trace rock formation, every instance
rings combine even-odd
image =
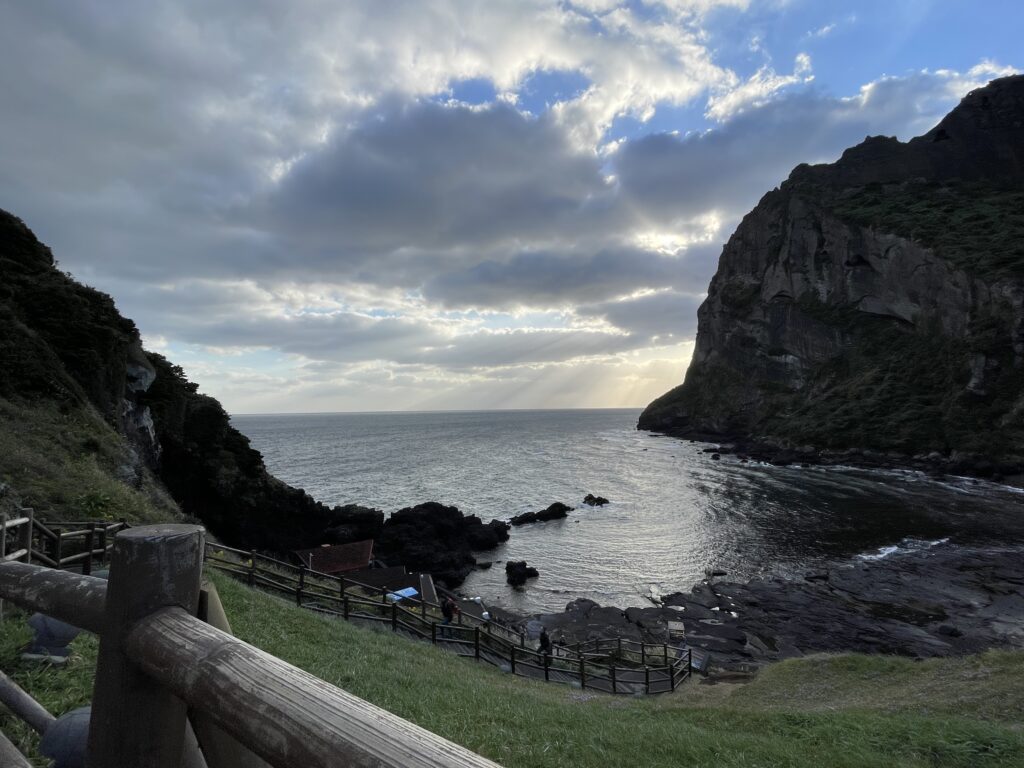
[[[229,416],[215,399],[200,394],[181,369],[159,355],[143,351],[136,325],[119,314],[110,296],[78,283],[57,268],[52,254],[17,217],[0,210],[0,404],[11,413],[52,413],[65,424],[44,425],[55,430],[48,438],[73,461],[104,463],[108,476],[102,493],[85,487],[73,490],[81,496],[68,498],[63,488],[25,499],[41,514],[71,518],[121,514],[111,491],[125,486],[149,495],[142,519],[188,516],[199,520],[215,535],[232,546],[280,551],[317,545],[332,538],[326,531],[354,523],[352,509],[331,509],[268,474],[260,454],[250,447],[248,439],[231,426]],[[6,434],[7,424],[0,419],[0,437],[15,443],[19,436]],[[86,438],[70,445],[71,424]]]
[[[695,353],[683,384],[650,404],[640,418],[639,428],[716,441],[750,441],[786,449],[870,449],[906,458],[931,454],[980,474],[1021,473],[1024,453],[1024,75],[999,79],[972,93],[931,131],[906,143],[883,137],[870,138],[829,165],[797,167],[783,186],[766,194],[729,239],[701,308]]]
[[[403,565],[412,572],[427,572],[450,588],[459,586],[477,563],[472,552],[493,549],[509,538],[507,523],[495,520],[485,524],[476,515],[464,515],[455,507],[429,502],[395,512],[384,524],[377,539],[376,556],[390,563]]]
[[[512,517],[510,521],[512,526],[520,526],[526,524],[537,522],[542,522],[559,519],[564,519],[573,508],[566,505],[560,502],[555,502],[545,509],[537,512],[531,512],[525,513]]]

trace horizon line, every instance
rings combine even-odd
[[[442,409],[398,410],[335,411],[305,411],[228,413],[229,417],[240,416],[311,416],[344,415],[424,414],[447,413],[489,413],[512,412],[545,412],[568,411],[613,411],[642,410],[645,406],[612,406],[607,407],[561,408],[491,408],[469,409]]]

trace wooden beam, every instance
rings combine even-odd
[[[181,768],[186,722],[186,705],[164,687],[157,685],[133,664],[124,653],[125,639],[133,626],[155,613],[171,606],[194,615],[198,606],[203,550],[204,531],[200,526],[167,524],[134,528],[119,532],[115,540],[108,582],[105,619],[98,655],[87,754],[89,768],[118,768],[125,765],[143,768]],[[164,662],[157,651],[158,664]]]
[[[22,754],[9,740],[0,730],[0,766],[7,768],[33,768],[29,761]]]
[[[302,766],[306,768],[335,768],[342,766],[373,768],[495,768],[496,764],[290,665],[198,620],[181,609],[169,608],[139,622],[125,637],[125,650],[129,658],[154,679],[186,701],[210,715],[218,725],[274,766]]]
[[[104,609],[108,584],[105,580],[17,562],[0,563],[0,596],[29,610],[43,613],[75,626],[99,634],[104,626]]]
[[[54,716],[50,713],[10,678],[0,671],[0,703],[4,704],[7,708],[41,736],[55,720]]]

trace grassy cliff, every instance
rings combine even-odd
[[[52,254],[19,218],[0,210],[0,480],[45,519],[126,518],[132,521],[187,517],[201,521],[214,535],[235,546],[281,551],[322,543],[325,529],[348,521],[344,514],[327,507],[271,476],[246,437],[232,427],[229,416],[215,399],[201,393],[176,364],[143,349],[135,323],[121,316],[109,295],[83,285],[59,269]]]

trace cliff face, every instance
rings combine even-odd
[[[229,417],[215,399],[199,394],[177,366],[142,349],[136,326],[119,314],[109,296],[79,284],[56,268],[52,254],[18,218],[0,210],[0,481],[11,484],[40,513],[68,519],[101,516],[152,519],[186,515],[202,521],[211,532],[233,546],[277,550],[314,546],[333,537],[326,529],[359,521],[366,510],[327,507],[271,476],[247,439],[230,425]]]
[[[649,405],[640,418],[639,428],[713,439],[757,440],[777,446],[872,449],[910,455],[936,451],[946,456],[970,455],[1013,465],[1024,455],[1024,76],[1001,79],[971,94],[932,131],[907,143],[875,137],[848,151],[833,165],[797,167],[782,187],[767,194],[728,241],[700,312],[696,350],[683,384]]]

